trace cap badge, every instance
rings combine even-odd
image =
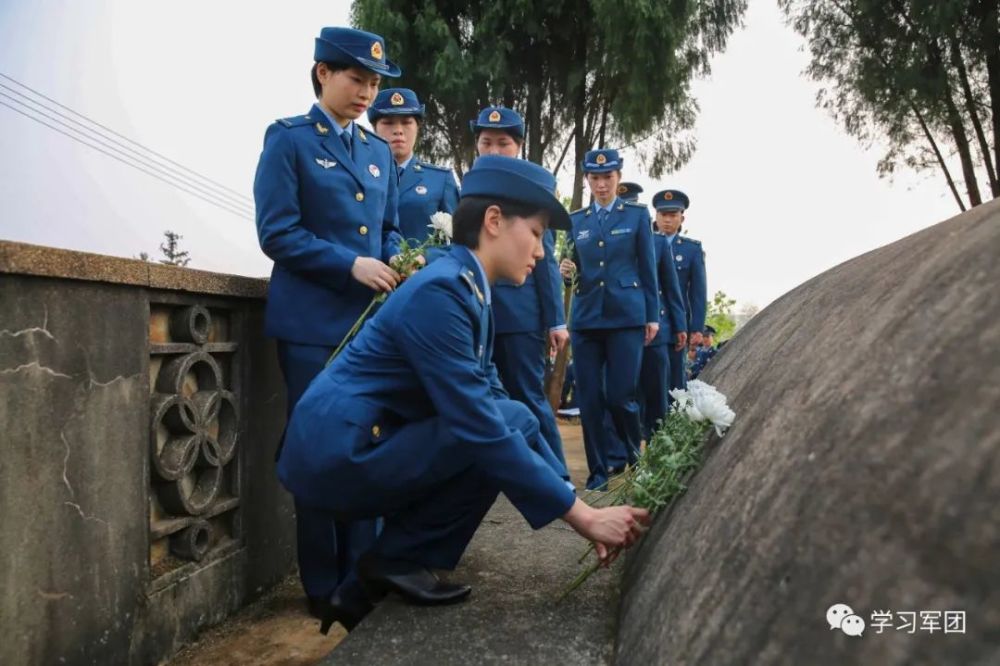
[[[371,56],[377,60],[381,60],[383,57],[383,48],[380,42],[376,41],[377,42],[373,42],[370,50]]]
[[[400,93],[396,92],[391,95],[390,102],[392,106],[402,106],[404,103],[404,98]]]
[[[598,165],[604,165],[607,161],[607,157],[602,153],[601,153],[597,155],[595,160]]]
[[[668,191],[663,194],[664,200],[671,200],[674,198],[672,193]]]
[[[628,188],[624,185],[619,185],[617,192],[619,195],[624,194],[628,191]]]
[[[495,123],[500,122],[501,118],[501,113],[497,110],[492,110],[488,117],[488,122]]]

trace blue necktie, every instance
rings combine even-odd
[[[350,131],[346,130],[341,133],[340,137],[345,146],[348,155],[353,157],[352,152],[352,147]]]
[[[603,228],[603,226],[607,219],[608,211],[601,207],[598,211],[598,219],[599,223]]]

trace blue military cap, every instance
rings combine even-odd
[[[477,158],[463,179],[461,189],[461,198],[472,196],[496,197],[539,206],[550,213],[549,227],[553,229],[571,230],[571,224],[568,212],[555,195],[556,180],[553,174],[541,166],[525,160],[497,155],[485,155]]]
[[[495,129],[504,131],[519,139],[524,139],[524,120],[518,113],[511,109],[501,106],[491,106],[481,110],[477,119],[469,122],[473,134],[485,129]]]
[[[637,202],[639,194],[643,192],[643,188],[636,183],[630,182],[623,182],[619,184],[617,191],[618,196],[624,201],[633,202]]]
[[[689,199],[687,195],[678,190],[665,190],[659,192],[654,195],[652,202],[653,207],[657,210],[679,210],[683,211],[689,208]]]
[[[704,334],[715,335],[716,333],[716,329],[710,325],[706,325],[704,328],[703,332]]]
[[[405,88],[388,88],[380,91],[367,112],[368,119],[373,124],[379,119],[385,116],[396,115],[413,116],[419,118],[423,118],[425,111],[425,105],[421,103],[413,90]]]
[[[619,155],[618,151],[614,149],[597,149],[586,152],[583,164],[583,169],[584,173],[604,173],[619,170],[623,167],[623,160]]]
[[[315,39],[314,60],[318,62],[327,62],[361,67],[386,77],[399,77],[402,71],[385,57],[385,45],[382,37],[372,33],[345,27],[326,27],[321,30],[320,36]]]

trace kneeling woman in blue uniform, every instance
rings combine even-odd
[[[429,605],[459,602],[469,594],[469,587],[438,580],[431,569],[453,569],[498,493],[502,491],[535,529],[561,518],[594,544],[605,563],[638,539],[649,514],[633,507],[592,508],[577,498],[546,458],[536,419],[524,405],[504,398],[491,359],[492,332],[491,283],[501,278],[522,283],[543,255],[542,240],[547,224],[567,229],[568,216],[554,195],[555,179],[547,170],[525,161],[495,155],[478,158],[464,179],[461,201],[453,217],[453,249],[407,280],[305,392],[292,417],[278,467],[279,477],[300,503],[350,519],[384,516],[384,527],[373,547],[358,561],[359,582],[344,583],[331,598],[324,629],[336,619],[350,629],[371,609],[369,601],[391,590],[412,603]]]
[[[403,237],[415,243],[423,242],[430,235],[430,217],[437,212],[453,213],[458,202],[458,189],[451,168],[434,165],[415,157],[414,151],[425,109],[414,91],[404,88],[390,88],[380,91],[368,112],[368,118],[377,134],[387,142],[393,154],[399,179],[399,194],[398,211],[400,231]]]
[[[274,262],[267,303],[265,333],[276,338],[279,361],[286,385],[288,413],[377,291],[392,291],[400,277],[387,263],[397,253],[400,239],[396,225],[397,181],[390,149],[382,139],[368,134],[354,122],[374,99],[382,76],[399,76],[400,70],[385,58],[385,42],[377,35],[347,28],[324,28],[316,40],[312,81],[317,101],[305,115],[278,120],[268,128],[254,183],[258,234],[261,248]],[[375,521],[369,520],[349,524],[298,503],[296,507],[299,570],[312,614],[319,615],[325,607],[325,600],[349,573],[360,550],[368,547],[375,537]]]
[[[637,394],[643,348],[657,335],[660,322],[650,216],[645,205],[621,202],[617,196],[623,161],[616,150],[600,149],[586,153],[583,169],[594,200],[593,205],[572,213],[573,260],[564,259],[560,268],[567,278],[579,269],[579,279],[574,296],[571,326],[577,392],[589,470],[588,489],[602,488],[608,481],[608,455],[623,446],[631,463],[638,455],[641,439],[640,414]],[[613,431],[605,427],[605,410],[611,414]]]

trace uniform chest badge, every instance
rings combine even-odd
[[[325,169],[329,169],[334,167],[338,164],[334,161],[329,160],[322,158],[316,158],[315,161],[316,163]]]
[[[375,178],[378,178],[380,175],[380,170],[376,164],[370,164],[368,168],[369,173]]]
[[[589,234],[590,230],[586,229],[584,229],[579,232],[577,236],[577,240],[584,240],[588,238],[589,238]]]
[[[611,236],[630,233],[634,230],[630,228],[622,228],[620,229],[615,229],[611,231]]]
[[[424,195],[428,192],[427,188],[423,185],[419,185],[415,187],[415,192],[420,195]]]

